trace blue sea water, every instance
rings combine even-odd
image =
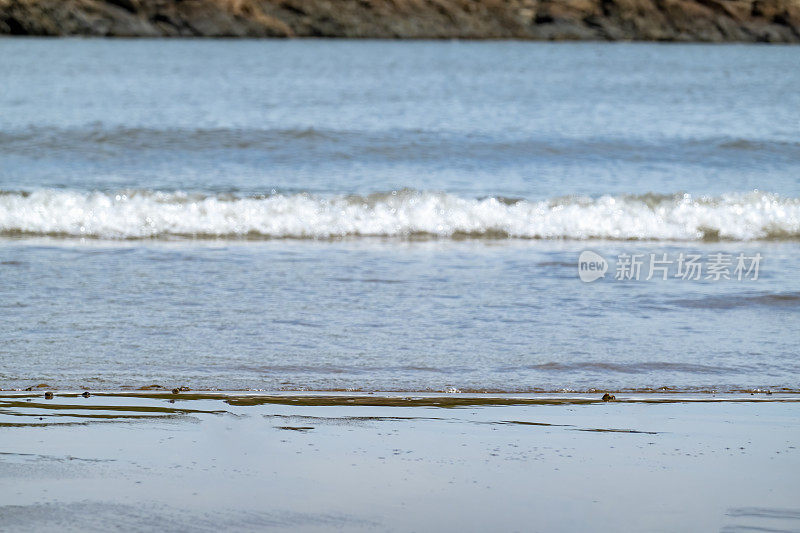
[[[550,391],[559,390],[799,390],[800,236],[800,57],[796,47],[741,45],[681,45],[593,43],[2,39],[0,51],[0,388],[22,388],[44,382],[54,387],[106,389],[185,385],[198,389],[433,390]],[[699,254],[706,269],[718,252],[730,257],[732,280],[676,278],[679,255]],[[673,261],[667,280],[649,279],[646,260],[640,279],[615,279],[621,255],[666,256]],[[591,249],[609,261],[606,276],[588,284],[578,278],[578,256]],[[734,279],[738,255],[762,255],[758,279]]]

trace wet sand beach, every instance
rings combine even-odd
[[[56,391],[54,399],[45,400],[42,392],[4,393],[0,398],[0,531],[56,529],[60,531],[110,530],[145,531],[361,530],[562,531],[796,531],[800,525],[799,490],[797,484],[800,399],[797,395],[617,395],[617,401],[602,402],[597,395],[523,395],[284,393],[94,393],[89,397]]]

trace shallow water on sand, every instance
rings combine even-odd
[[[328,243],[288,241],[236,244],[154,244],[45,241],[22,241],[0,246],[4,282],[0,289],[4,322],[2,386],[22,388],[42,383],[61,388],[112,388],[149,386],[236,389],[491,390],[498,391],[620,389],[734,390],[756,388],[798,388],[797,325],[800,309],[796,264],[797,244],[780,243],[690,245],[689,250],[759,250],[769,260],[758,281],[660,280],[580,282],[577,275],[577,257],[584,244],[537,242],[342,242]],[[624,252],[649,251],[652,244],[596,243],[591,247],[609,257]],[[661,245],[657,249],[677,253],[684,245]]]
[[[134,388],[151,385],[230,389],[490,390],[701,390],[800,389],[797,322],[800,315],[800,136],[800,61],[792,47],[511,43],[255,41],[112,41],[19,39],[0,41],[0,68],[6,73],[0,106],[0,389],[44,384],[64,388]],[[759,280],[678,279],[614,281],[619,254],[763,255]],[[590,248],[610,262],[607,277],[588,284],[578,280],[578,256]]]

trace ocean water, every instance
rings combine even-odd
[[[44,383],[57,388],[110,389],[184,385],[197,389],[436,391],[683,391],[800,390],[800,56],[797,47],[588,43],[2,39],[0,54],[0,388],[13,389]],[[582,282],[578,258],[589,249],[606,261],[604,278]],[[681,259],[698,255],[700,276],[686,276]],[[639,277],[624,265],[634,256],[643,261]],[[659,258],[667,271],[652,270]]]

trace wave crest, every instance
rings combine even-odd
[[[661,240],[715,240],[800,239],[800,199],[759,192],[695,198],[687,194],[585,197],[566,197],[543,201],[494,197],[471,199],[445,193],[404,190],[368,195],[317,196],[309,194],[276,194],[261,196],[208,195],[157,191],[88,192],[46,189],[29,192],[0,192],[0,233],[7,235],[43,235],[113,239],[136,239],[182,237],[205,238],[301,238],[324,239],[358,236],[398,237],[562,239]]]

